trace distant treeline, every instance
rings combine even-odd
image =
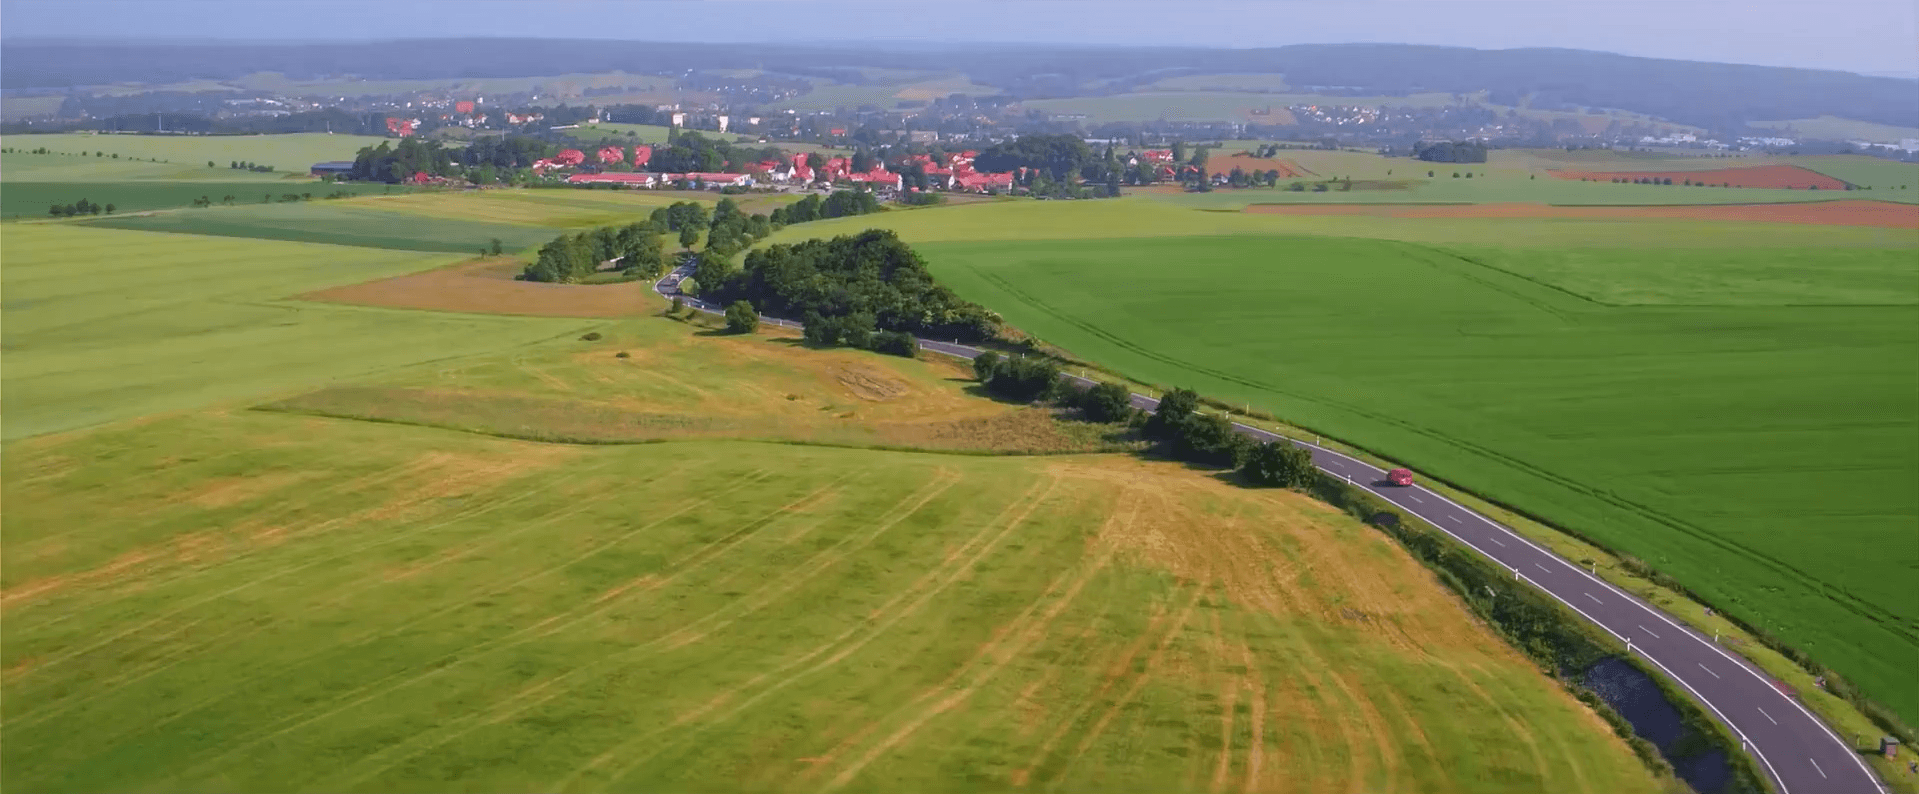
[[[1414,146],[1413,155],[1416,159],[1433,162],[1468,163],[1484,163],[1488,160],[1487,148],[1482,142],[1468,141],[1464,142],[1446,142],[1422,143]]]
[[[503,136],[477,139],[463,146],[448,146],[438,141],[403,138],[395,145],[389,141],[363,148],[357,153],[349,179],[395,183],[403,182],[420,173],[446,178],[463,177],[482,184],[501,181],[503,175],[528,169],[533,162],[546,156],[554,147],[545,141],[525,136]]]

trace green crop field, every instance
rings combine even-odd
[[[1842,671],[1902,714],[1919,714],[1919,691],[1898,661],[1919,650],[1905,572],[1919,562],[1919,498],[1909,486],[1919,473],[1919,236],[1908,230],[1731,222],[1456,219],[1246,215],[1154,207],[1150,202],[1123,200],[959,207],[824,222],[783,230],[775,242],[878,226],[895,227],[954,288],[1049,342],[1148,382],[1185,386],[1347,439],[1645,559],[1716,602]],[[1110,238],[1118,230],[1161,238]],[[1387,237],[1415,245],[1347,239]]]
[[[625,137],[632,133],[632,140],[639,143],[658,144],[667,142],[670,128],[666,126],[607,122],[602,122],[567,131],[573,135],[583,137],[590,136],[596,132]]]
[[[110,152],[100,157],[90,150],[84,153],[33,154],[22,152],[0,153],[0,180],[12,190],[14,183],[63,181],[80,183],[146,181],[201,182],[269,182],[289,179],[309,180],[307,171],[262,173],[230,168],[231,160],[222,160],[210,168],[205,160],[189,162],[160,162],[127,158],[113,159]]]
[[[430,218],[411,213],[382,211],[375,200],[360,205],[325,201],[238,205],[82,221],[87,226],[155,232],[251,238],[431,252],[475,252],[486,246],[491,239],[499,237],[510,251],[540,244],[555,236],[552,230],[527,225],[444,218]]]
[[[0,755],[11,790],[656,790],[1114,790],[1667,791],[1594,716],[1471,616],[1386,537],[1295,493],[1241,489],[1178,465],[1117,456],[980,457],[707,440],[620,446],[538,444],[428,428],[262,411],[206,411],[16,442],[4,448],[6,622],[0,628]],[[518,414],[518,422],[575,421],[609,406],[739,415],[772,404],[797,417],[825,401],[867,418],[1032,413],[962,393],[952,364],[799,348],[768,337],[717,337],[650,317],[606,324],[602,341],[555,340],[480,359],[416,367],[384,380],[433,386],[450,402],[492,403],[505,394],[564,396],[576,410]]]
[[[68,153],[103,151],[109,154],[145,159],[152,158],[190,167],[213,160],[222,167],[233,161],[245,161],[274,166],[278,171],[305,174],[314,162],[352,159],[360,148],[377,145],[387,138],[316,133],[217,136],[189,135],[62,133],[9,135],[5,140],[8,147],[20,149],[47,148],[55,152]]]
[[[12,224],[5,227],[5,266],[0,272],[6,322],[6,366],[0,372],[0,391],[4,391],[5,439],[13,439],[310,384],[425,360],[455,358],[561,334],[579,322],[382,310],[281,300],[302,291],[431,268],[452,261],[450,257],[360,248],[96,229],[64,224]]]
[[[433,218],[559,228],[574,228],[627,223],[643,218],[658,207],[689,199],[713,202],[712,194],[699,194],[693,198],[679,191],[627,190],[538,189],[534,190],[492,190],[472,192],[431,192],[350,202],[349,206]]]

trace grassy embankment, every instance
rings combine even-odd
[[[1166,210],[1113,202],[1020,207],[1018,216],[991,205],[820,224],[788,231],[776,241],[874,225],[895,225],[955,288],[1050,342],[1144,381],[1181,385],[1352,441],[1644,559],[1742,620],[1762,627],[1850,677],[1901,714],[1919,712],[1900,661],[1916,649],[1900,573],[1917,559],[1910,483],[1919,473],[1912,394],[1919,389],[1912,235],[1909,231],[1735,223],[1266,218]],[[1089,240],[1117,229],[1164,235],[1233,234],[1214,238]],[[1447,248],[1272,235],[1388,236]]]
[[[1375,788],[1402,791],[1667,791],[1595,717],[1465,613],[1430,575],[1382,536],[1298,494],[1242,490],[1176,465],[1112,456],[972,457],[706,440],[628,446],[566,446],[277,412],[212,411],[17,442],[7,447],[4,663],[6,761],[10,784],[43,792],[135,787],[541,790],[788,788],[890,791],[964,780],[970,788],[1146,786],[1157,790]],[[597,405],[728,418],[783,411],[789,429],[850,410],[856,423],[1025,412],[962,394],[950,364],[796,349],[772,337],[717,338],[648,318],[605,325],[600,342],[558,340],[468,364],[418,368],[363,387],[375,391],[430,387],[452,400],[568,400],[568,411],[513,412],[517,422],[579,421]]]

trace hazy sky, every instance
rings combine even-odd
[[[459,36],[522,36],[742,42],[781,40],[913,40],[1249,47],[1301,43],[1398,42],[1494,48],[1565,47],[1659,57],[1919,75],[1919,0],[1232,0],[938,0],[934,2],[843,0],[135,0],[5,0],[0,3],[0,35],[7,37],[94,37],[349,40]]]

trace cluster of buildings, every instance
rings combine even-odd
[[[761,185],[823,188],[839,185],[861,186],[876,192],[905,192],[919,190],[918,180],[909,188],[906,171],[916,168],[925,175],[926,189],[984,193],[1012,190],[1017,175],[1013,172],[983,173],[972,167],[977,151],[965,151],[936,158],[927,154],[911,155],[899,163],[897,171],[880,162],[865,171],[853,171],[853,159],[845,156],[827,157],[814,168],[811,155],[800,153],[781,160],[767,160],[745,165],[740,173],[689,172],[684,174],[606,170],[570,174],[565,181],[570,184],[613,184],[635,187],[690,184],[712,189]],[[587,159],[586,152],[570,149],[533,164],[537,174],[581,166]],[[610,146],[599,150],[594,157],[602,168],[627,162],[625,148]],[[652,156],[651,146],[633,146],[631,164],[634,169],[644,168]]]

